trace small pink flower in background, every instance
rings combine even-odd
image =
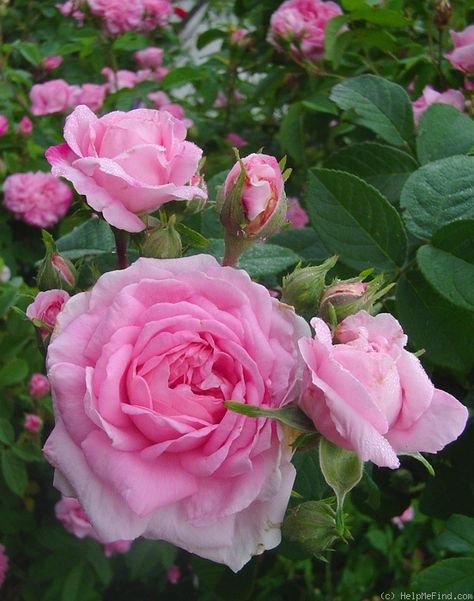
[[[415,515],[414,508],[410,506],[399,516],[394,517],[390,520],[394,524],[400,529],[404,528],[404,524],[413,520]]]
[[[69,298],[69,294],[65,291],[57,289],[39,292],[32,303],[28,307],[26,311],[27,317],[31,320],[35,319],[43,323],[45,327],[40,329],[42,335],[46,336],[54,329],[58,315]]]
[[[81,0],[68,0],[61,4],[55,4],[56,8],[60,11],[62,15],[67,16],[71,16],[77,20],[77,21],[81,22],[85,19],[85,15],[82,11],[78,9],[81,4]]]
[[[62,79],[57,79],[40,84],[33,85],[30,91],[29,96],[32,104],[31,111],[34,115],[38,116],[57,113],[66,111],[71,107],[75,89]]]
[[[473,91],[474,89],[474,80],[470,79],[469,77],[465,77],[464,82],[464,86],[467,91]]]
[[[427,85],[423,90],[422,96],[412,103],[414,115],[415,124],[418,125],[422,114],[428,107],[435,103],[441,103],[450,105],[462,112],[465,107],[465,99],[463,93],[458,90],[453,89],[449,89],[442,93],[435,90],[431,86]]]
[[[4,545],[0,544],[0,589],[3,585],[6,577],[6,573],[8,569],[9,561],[8,557],[6,554],[6,550]]]
[[[180,569],[177,565],[173,564],[167,571],[167,577],[168,581],[172,584],[177,584],[181,578],[181,573]]]
[[[33,129],[33,124],[31,120],[27,115],[23,116],[18,125],[18,131],[24,135],[27,136],[31,134]]]
[[[176,103],[169,103],[171,104],[166,104],[161,107],[161,110],[166,111],[170,114],[177,119],[182,122],[187,129],[191,128],[193,125],[193,121],[185,116],[185,110],[180,104]]]
[[[236,133],[234,132],[229,132],[226,137],[227,142],[233,146],[237,148],[240,148],[245,146],[248,145],[248,141],[243,138]]]
[[[82,104],[88,106],[93,111],[97,111],[102,107],[108,88],[108,84],[97,84],[85,83],[80,87],[80,91],[75,102],[76,106]]]
[[[302,57],[313,61],[321,59],[324,54],[325,29],[331,19],[342,14],[342,10],[336,2],[317,0],[286,0],[273,14],[271,18],[268,39],[277,49],[282,50],[282,42],[290,45],[291,52],[298,58]]]
[[[134,57],[139,67],[143,68],[156,69],[161,67],[163,58],[163,49],[156,47],[149,47],[139,51],[134,52]]]
[[[63,496],[57,503],[55,507],[55,513],[56,517],[61,523],[66,530],[78,538],[81,539],[88,537],[93,539],[102,544],[103,544],[105,557],[109,557],[115,553],[127,553],[131,546],[132,541],[119,540],[106,543],[101,539],[91,523],[80,503],[77,499],[70,497]]]
[[[130,232],[142,231],[146,227],[138,214],[153,212],[170,200],[191,200],[196,197],[205,198],[204,191],[187,183],[197,171],[202,152],[200,148],[186,140],[186,126],[168,112],[145,109],[138,109],[127,112],[115,111],[99,118],[85,106],[79,106],[66,120],[64,134],[69,143],[48,148],[45,156],[52,166],[54,176],[61,176],[71,181],[79,194],[84,194],[90,206],[102,214],[111,225]]]
[[[157,27],[164,27],[168,24],[170,17],[173,13],[173,8],[169,0],[143,0],[144,6],[144,10],[143,29],[153,29]]]
[[[108,32],[115,35],[123,33],[127,31],[140,29],[142,21],[143,7],[143,0],[128,0],[125,2],[122,0],[87,0],[90,9],[93,15],[97,16],[103,19],[104,25]]]
[[[249,32],[246,28],[240,28],[238,29],[233,31],[230,36],[230,40],[231,44],[242,47],[246,45],[246,38]]]
[[[15,214],[16,218],[21,219],[28,224],[43,228],[48,228],[56,224],[67,212],[72,201],[72,192],[68,186],[49,173],[39,172],[16,173],[7,177],[4,183],[4,206]]]
[[[48,377],[40,373],[34,373],[31,377],[29,384],[29,392],[30,396],[36,399],[42,398],[49,393],[50,387]]]
[[[216,98],[213,105],[216,108],[225,108],[228,104],[228,98],[222,90],[219,90]],[[241,101],[244,97],[238,90],[234,90],[233,95],[233,100],[237,103]]]
[[[25,414],[24,425],[25,430],[34,433],[39,433],[42,428],[43,423],[42,418],[35,414]]]
[[[309,221],[307,213],[301,205],[296,197],[288,197],[287,201],[288,205],[286,216],[287,221],[291,224],[291,227],[296,228],[302,228],[306,226]]]
[[[168,104],[171,104],[171,100],[167,94],[163,91],[156,91],[158,92],[153,92],[149,94],[148,93],[148,98],[154,103],[156,108],[159,109]]]
[[[57,68],[62,64],[63,60],[62,56],[60,55],[49,55],[43,58],[43,66],[48,70],[53,70]]]
[[[0,114],[0,137],[4,136],[8,131],[9,125],[8,118],[4,115]]]
[[[450,61],[454,68],[465,73],[474,73],[474,25],[471,25],[462,31],[458,32],[451,30],[450,33],[455,48],[444,56]]]
[[[335,330],[335,345],[331,333],[325,322],[315,317],[311,322],[316,334],[314,339],[304,338],[299,341],[300,350],[307,367],[299,406],[313,421],[319,432],[334,444],[356,452],[362,461],[371,461],[377,465],[394,469],[399,467],[398,453],[422,452],[436,453],[458,437],[464,429],[468,415],[467,409],[451,395],[434,387],[416,356],[403,349],[408,340],[397,320],[390,314],[379,314],[375,317],[363,310],[344,319]]]
[[[109,67],[105,67],[101,70],[101,74],[105,76],[108,81],[106,85],[108,92],[115,92],[121,89],[128,88],[134,88],[137,84],[137,73],[127,70],[119,70],[115,72]]]

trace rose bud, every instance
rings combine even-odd
[[[292,273],[283,278],[282,302],[293,306],[299,312],[316,308],[325,286],[325,278],[328,271],[334,267],[337,261],[337,257],[333,256],[320,265],[316,266],[302,268],[298,266]]]
[[[25,430],[33,433],[37,433],[41,431],[43,423],[42,418],[35,414],[25,414],[24,425]]]
[[[440,29],[444,28],[449,23],[452,13],[452,8],[451,4],[449,0],[436,0],[434,10],[434,14],[433,21],[436,26]]]
[[[142,247],[143,256],[153,258],[168,259],[182,256],[182,245],[181,238],[175,227],[176,216],[172,215],[165,226],[154,230],[148,235]]]
[[[224,261],[224,265],[234,265],[237,261],[240,254],[256,240],[267,237],[280,229],[284,222],[287,208],[287,203],[284,188],[284,182],[288,173],[282,174],[280,165],[274,157],[269,155],[253,153],[242,159],[239,159],[229,173],[219,193],[218,204],[220,219],[226,230],[226,247]]]
[[[38,327],[43,338],[47,337],[52,331],[56,323],[57,316],[69,298],[69,294],[65,291],[56,289],[38,293],[33,303],[28,306],[26,312],[27,318],[31,320],[36,327]]]
[[[392,288],[394,284],[390,284],[382,288],[383,284],[382,276],[378,276],[367,284],[359,279],[352,279],[344,281],[336,281],[326,288],[320,300],[319,313],[320,317],[328,323],[335,322],[334,325],[346,318],[346,317],[363,309],[370,312],[376,300],[377,300]]]
[[[40,373],[34,373],[31,377],[29,384],[29,392],[30,396],[36,399],[42,398],[49,393],[50,387],[48,377]]]

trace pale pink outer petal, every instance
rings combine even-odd
[[[428,408],[411,427],[405,429],[399,428],[392,428],[386,436],[389,442],[398,453],[411,452],[422,452],[435,453],[441,450],[448,444],[458,438],[464,430],[468,416],[467,408],[451,395],[435,388],[432,401]]]
[[[429,406],[433,397],[434,387],[420,362],[416,356],[407,351],[403,350],[397,362],[398,373],[402,390],[402,407],[398,418],[391,428],[398,428],[403,429],[412,425],[426,410]]]

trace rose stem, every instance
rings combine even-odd
[[[116,248],[118,269],[123,269],[127,268],[129,264],[128,259],[128,254],[127,250],[128,244],[128,232],[114,228],[114,233]]]

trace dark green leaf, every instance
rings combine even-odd
[[[325,480],[320,467],[317,448],[302,452],[297,452],[294,456],[292,461],[296,468],[297,474],[294,486],[294,490],[296,491],[306,499],[310,500],[320,500],[326,497],[330,494],[330,489]]]
[[[374,188],[355,176],[344,172],[322,169],[312,169],[310,173],[305,203],[309,217],[320,238],[329,251],[338,255],[345,264],[356,269],[364,269],[372,266],[380,270],[393,271],[405,262],[407,242],[401,219],[396,211],[384,197]]]
[[[438,103],[431,106],[422,114],[417,133],[417,152],[420,163],[424,164],[443,158],[467,153],[474,144],[474,120],[453,107],[446,104]]]
[[[357,123],[370,129],[388,142],[401,147],[412,140],[414,127],[413,114],[411,103],[407,93],[402,87],[377,76],[371,75],[362,75],[337,85],[332,89],[331,98],[341,109],[354,111]]]
[[[224,31],[215,28],[213,29],[208,29],[201,34],[199,36],[196,43],[196,47],[200,50],[215,40],[224,38],[229,35]]]
[[[264,408],[259,406],[250,405],[245,403],[228,400],[224,403],[227,408],[240,414],[255,418],[260,417],[267,417],[277,420],[293,429],[301,430],[302,432],[315,433],[315,428],[311,421],[299,408],[294,405],[289,405],[275,409]]]
[[[423,239],[430,238],[433,233],[441,227],[452,221],[474,217],[474,157],[464,156],[456,156],[447,158],[425,165],[413,173],[407,181],[402,191],[401,200],[401,205],[404,210],[404,218],[408,229],[415,237]]]
[[[467,553],[474,554],[474,518],[458,514],[451,516],[446,524],[445,529],[436,539],[436,544],[438,548],[444,549],[450,552],[458,554]]]
[[[173,563],[177,552],[176,548],[172,545],[163,541],[157,541],[141,539],[134,543],[131,549],[127,554],[125,558],[126,563],[130,571],[130,579],[135,580],[145,580],[158,571],[169,568]]]
[[[92,219],[77,227],[68,234],[57,240],[57,247],[60,253],[65,257],[71,259],[75,259],[85,256],[102,254],[111,252],[115,246],[114,236],[110,227],[106,222],[98,219]]]
[[[19,293],[18,289],[12,286],[5,286],[0,291],[0,316],[4,316],[9,309],[14,305],[18,297]]]
[[[196,67],[187,66],[183,66],[171,70],[164,78],[161,83],[161,88],[168,90],[177,87],[182,86],[195,81],[200,80],[203,76],[202,70]]]
[[[28,373],[28,363],[23,359],[17,358],[13,358],[3,365],[3,366],[0,370],[0,388],[10,386],[18,383],[25,379]]]
[[[44,462],[44,458],[41,449],[37,445],[30,441],[25,440],[21,442],[16,443],[12,448],[13,453],[23,460],[27,462]]]
[[[282,247],[288,248],[292,250],[304,259],[308,261],[317,262],[324,261],[331,254],[323,245],[316,232],[310,227],[304,228],[289,228],[282,231],[269,238],[269,243]]]
[[[12,450],[3,450],[1,459],[2,471],[6,484],[12,492],[21,497],[24,495],[28,484],[28,477],[26,467],[23,461],[13,454]]]
[[[15,435],[13,427],[9,421],[5,419],[1,418],[0,421],[0,442],[5,443],[3,444],[9,445],[13,444]]]
[[[301,163],[304,159],[304,147],[303,142],[304,138],[303,121],[303,115],[302,104],[298,102],[290,106],[282,121],[279,134],[279,138],[283,152],[287,152],[296,162]]]
[[[440,594],[445,593],[451,593],[454,599],[456,595],[468,593],[471,594],[474,589],[474,558],[455,558],[443,560],[428,568],[421,571],[415,578],[413,585],[413,591],[420,592],[435,591]]]

